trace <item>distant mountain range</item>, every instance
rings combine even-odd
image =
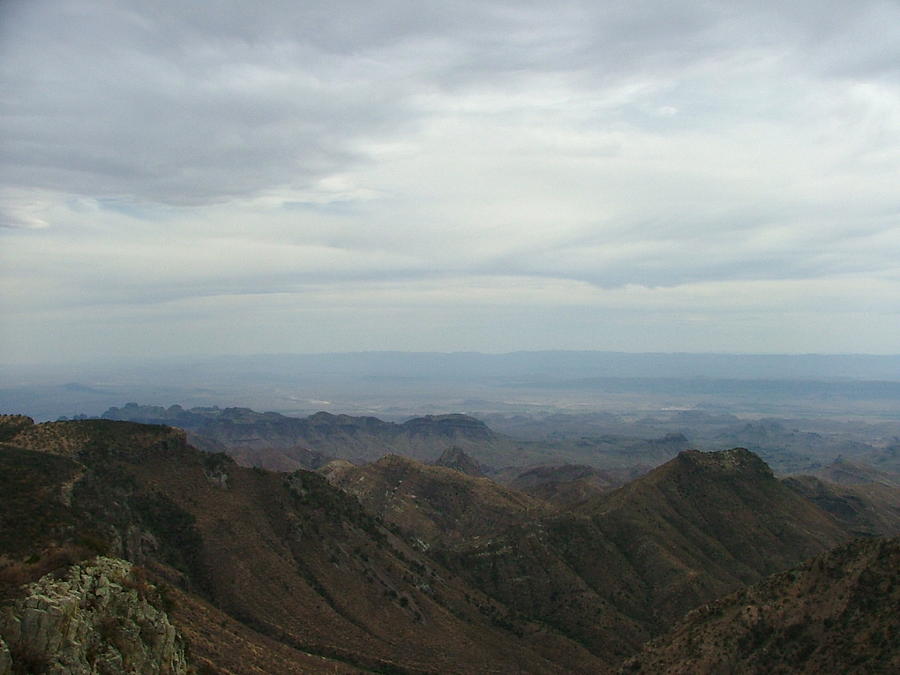
[[[361,417],[320,412],[305,418],[294,418],[270,412],[259,413],[246,408],[194,408],[142,406],[132,403],[120,408],[112,407],[101,416],[105,419],[177,426],[189,432],[189,436],[199,447],[226,451],[242,463],[276,469],[317,468],[334,456],[357,463],[370,461],[391,453],[399,453],[422,460],[434,459],[451,446],[478,450],[482,454],[511,447],[512,443],[491,431],[483,422],[462,414],[432,415],[411,419],[401,424],[383,421],[371,416]]]
[[[890,518],[867,520],[869,539],[788,576],[766,579],[849,541],[861,528],[827,495],[777,479],[763,461],[746,449],[684,453],[616,490],[605,485],[577,503],[551,502],[473,474],[474,462],[459,445],[438,466],[395,454],[361,466],[334,460],[313,471],[277,472],[242,466],[226,455],[191,448],[184,432],[173,427],[107,420],[37,423],[18,415],[0,419],[0,603],[0,669],[50,668],[63,673],[107,667],[144,668],[148,661],[181,672],[601,673],[624,667],[659,673],[658,664],[712,663],[709,650],[691,648],[699,640],[734,645],[734,663],[772,665],[753,653],[753,644],[777,644],[787,663],[827,665],[831,672],[868,672],[896,662],[895,628],[886,604],[900,581],[891,542],[876,537],[899,534]],[[386,427],[401,438],[431,438],[434,429],[449,428],[447,441],[466,420]],[[872,648],[822,651],[806,647],[820,635],[847,645],[862,625]],[[340,421],[324,418],[324,427],[353,438]],[[892,505],[857,497],[862,507],[877,512]],[[805,611],[816,618],[816,628],[796,627]],[[739,623],[748,604],[760,621]],[[849,613],[840,614],[831,598],[844,597]],[[600,479],[598,475],[575,471],[571,480]]]
[[[510,465],[520,466],[544,462],[566,456],[619,466],[642,464],[648,467],[669,459],[690,446],[688,439],[681,434],[667,434],[661,438],[646,439],[612,436],[576,440],[562,448],[542,442],[521,441],[495,432],[479,419],[463,414],[429,415],[410,419],[402,423],[388,422],[372,416],[335,415],[322,411],[302,419],[271,412],[261,413],[245,408],[198,407],[186,410],[177,405],[167,408],[130,403],[122,407],[111,407],[101,417],[105,419],[177,426],[186,430],[191,443],[205,450],[226,452],[242,465],[257,466],[274,470],[316,469],[334,457],[361,464],[391,454],[398,454],[424,461],[433,461],[453,447],[465,452],[484,465],[478,470],[487,471]]]

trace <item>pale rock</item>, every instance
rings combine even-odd
[[[165,612],[137,590],[140,585],[131,580],[132,564],[123,560],[100,557],[94,561],[73,566],[64,579],[55,579],[48,575],[26,587],[27,595],[0,611],[0,675],[11,673],[16,659],[24,656],[30,661],[46,664],[46,673],[88,675],[131,673],[176,675],[187,672],[183,642]],[[148,585],[149,595],[155,597],[152,586]]]

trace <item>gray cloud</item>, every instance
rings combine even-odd
[[[883,34],[893,5],[836,3],[825,12],[819,3],[792,9],[747,6],[705,7],[691,3],[452,3],[275,3],[264,10],[241,3],[211,3],[201,7],[183,3],[7,3],[2,45],[4,90],[14,92],[3,106],[7,142],[0,157],[3,182],[96,195],[118,195],[176,204],[199,204],[260,192],[274,185],[303,185],[362,159],[359,140],[412,131],[421,113],[409,99],[430,87],[505,86],[507,79],[526,87],[538,72],[555,74],[585,85],[640,77],[678,87],[686,70],[724,61],[765,50],[787,58],[810,44],[835,71],[861,77],[896,66],[897,40]],[[843,57],[835,65],[835,46]]]
[[[782,284],[798,311],[805,300],[792,284],[806,284],[809,311],[824,307],[818,289],[842,279],[853,292],[832,297],[836,313],[868,302],[874,288],[882,309],[897,291],[900,209],[895,183],[900,167],[900,7],[894,2],[701,3],[683,2],[338,2],[212,3],[9,0],[0,6],[0,228],[4,310],[50,333],[70,308],[104,308],[130,320],[182,306],[215,314],[250,297],[271,324],[260,326],[260,350],[283,329],[283,301],[302,312],[329,298],[339,310],[400,312],[434,302],[463,325],[484,315],[471,308],[535,298],[533,312],[547,312],[574,299],[587,311],[662,311],[664,304],[627,290],[642,287],[712,320],[735,293],[761,296],[752,312],[785,312],[770,283]],[[27,352],[33,334],[24,328],[1,335],[11,352]],[[421,348],[433,348],[433,334],[409,324],[410,341],[421,330]],[[574,332],[590,330],[565,313]],[[583,331],[571,346],[589,342]]]

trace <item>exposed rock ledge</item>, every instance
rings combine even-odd
[[[38,669],[42,672],[74,675],[128,673],[175,675],[188,672],[182,640],[161,606],[161,597],[155,588],[135,574],[130,563],[117,559],[99,557],[93,561],[73,566],[64,578],[57,579],[49,575],[26,587],[27,595],[0,610],[0,675],[6,675],[16,670]]]

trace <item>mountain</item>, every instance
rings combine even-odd
[[[800,430],[786,420],[760,419],[753,421],[743,421],[730,426],[713,435],[710,441],[717,447],[739,446],[748,448],[762,458],[780,473],[811,473],[824,462],[830,462],[842,456],[867,457],[875,453],[878,457],[882,454],[870,444],[848,438],[841,434],[812,432]]]
[[[742,448],[714,453],[687,452],[619,489],[561,513],[512,528],[498,536],[471,543],[468,547],[441,553],[441,560],[477,587],[522,614],[538,618],[612,662],[634,652],[645,640],[667,628],[688,610],[826,550],[848,539],[850,535],[826,512],[779,482],[759,458]]]
[[[336,457],[360,464],[394,452],[423,460],[435,459],[451,446],[472,453],[487,453],[500,448],[506,449],[510,444],[474,418],[462,414],[430,415],[411,419],[401,424],[384,421],[374,417],[358,417],[320,412],[305,418],[294,418],[270,412],[259,413],[246,408],[194,408],[142,406],[132,403],[120,408],[110,408],[101,416],[106,419],[176,426],[186,430],[192,443],[203,449],[225,451],[243,464],[277,470],[316,469]]]
[[[780,574],[691,612],[671,631],[652,642],[623,666],[621,673],[770,673],[777,672],[858,674],[900,672],[900,651],[897,647],[900,621],[900,538],[854,541],[791,570]]]
[[[71,597],[56,593],[77,621],[101,637],[94,650],[73,653],[78,659],[144,653],[141,640],[118,644],[117,621],[143,613],[172,638],[167,654],[177,661],[181,644],[187,667],[202,672],[604,673],[615,670],[650,639],[665,634],[688,612],[845,542],[858,524],[835,517],[822,501],[778,479],[760,458],[744,449],[707,453],[688,451],[626,485],[569,506],[552,505],[485,478],[391,454],[360,467],[339,459],[312,471],[277,472],[240,466],[224,453],[203,452],[189,445],[184,431],[171,427],[101,419],[35,424],[26,417],[0,416],[0,615],[19,617],[54,582],[78,574],[79,588],[102,588],[111,595],[110,611],[97,614],[70,583]],[[17,668],[57,657],[33,648],[36,626],[20,621],[0,625],[0,660],[7,654]],[[441,420],[425,420],[426,429],[440,428]],[[453,452],[450,463],[466,458]]]
[[[789,476],[783,479],[784,484],[827,512],[846,529],[855,536],[900,536],[900,486],[876,482],[853,484],[839,484],[827,482],[813,476],[801,476]]]
[[[437,460],[434,461],[434,465],[453,469],[465,474],[476,477],[480,477],[484,475],[483,467],[459,447],[453,446],[444,451]]]
[[[537,466],[518,471],[506,476],[505,483],[510,487],[551,503],[563,506],[568,506],[584,502],[598,495],[618,487],[627,482],[623,475],[630,472],[597,469],[586,465],[566,464],[564,465]],[[636,477],[630,474],[629,478]]]
[[[502,486],[486,478],[472,476],[453,468],[425,464],[405,457],[389,455],[367,465],[355,466],[345,462],[332,463],[320,470],[332,484],[357,498],[367,511],[413,535],[427,546],[453,547],[478,538],[497,534],[514,525],[527,522],[550,512],[549,507],[540,501]],[[458,460],[460,455],[454,453],[453,457]]]
[[[852,461],[840,457],[832,462],[815,470],[812,474],[826,481],[842,485],[863,485],[878,484],[896,487],[900,488],[900,472],[877,468],[862,461]],[[888,448],[881,454],[888,457],[892,448]]]
[[[17,597],[23,584],[75,563],[89,564],[98,553],[140,566],[174,604],[168,614],[196,666],[233,663],[236,655],[245,660],[234,672],[349,672],[358,669],[386,672],[484,672],[488,664],[502,664],[498,670],[544,673],[596,672],[602,663],[579,645],[536,623],[512,616],[506,608],[471,587],[364,511],[356,499],[330,486],[323,477],[305,470],[287,474],[240,467],[225,455],[204,453],[187,445],[184,433],[173,428],[102,420],[33,424],[13,434],[0,448],[0,483],[4,496],[2,528],[3,560],[0,589],[8,597]]]
[[[454,446],[479,463],[483,472],[489,473],[500,467],[533,465],[564,461],[587,464],[621,473],[630,471],[636,466],[656,466],[692,446],[682,433],[667,433],[657,438],[642,438],[613,434],[551,441],[541,440],[519,440],[497,433],[480,420],[464,414],[427,415],[410,419],[402,423],[389,422],[370,416],[335,415],[321,411],[303,419],[270,412],[261,413],[245,408],[198,407],[186,410],[177,405],[167,408],[130,403],[122,407],[112,407],[101,416],[105,419],[175,426],[187,430],[189,441],[198,448],[214,452],[226,452],[243,465],[286,471],[299,468],[316,469],[333,459],[344,459],[361,465],[388,454],[399,454],[422,461],[433,461]]]

